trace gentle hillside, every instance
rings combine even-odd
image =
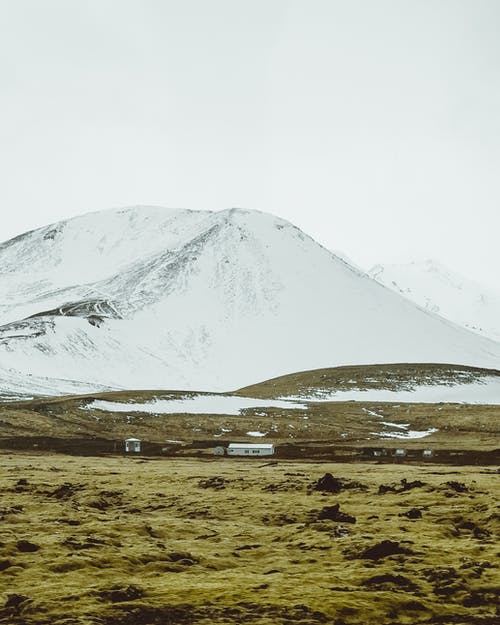
[[[477,336],[423,310],[369,278],[316,243],[289,222],[260,212],[235,209],[213,212],[138,207],[90,214],[34,231],[0,245],[0,393],[9,398],[132,388],[171,388],[226,390],[293,371],[360,363],[441,362],[496,368],[500,360],[500,344]]]
[[[0,446],[25,446],[47,444],[47,439],[53,440],[56,448],[65,448],[68,440],[80,441],[75,449],[90,451],[117,451],[126,437],[135,436],[158,446],[156,451],[200,447],[207,450],[223,442],[266,440],[281,445],[325,445],[356,448],[369,444],[417,448],[493,450],[500,447],[499,419],[500,415],[500,372],[462,367],[427,365],[380,365],[364,367],[344,367],[303,372],[281,377],[231,393],[219,394],[188,391],[167,391],[149,390],[108,392],[85,395],[0,403]],[[496,402],[457,403],[470,395],[477,401],[477,387],[497,390]],[[421,398],[430,388],[443,394],[434,403]],[[344,392],[358,392],[358,401],[345,401]],[[380,392],[395,393],[392,401],[372,395]],[[409,394],[409,399],[403,401],[395,399],[401,391]],[[463,398],[455,401],[444,399],[452,394]]]
[[[256,397],[283,397],[306,398],[313,400],[366,400],[428,402],[454,402],[492,404],[500,404],[500,371],[453,365],[429,364],[404,364],[352,366],[321,369],[299,372],[275,378],[238,390],[237,395]]]

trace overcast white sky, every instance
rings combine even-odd
[[[132,204],[155,204],[173,207],[219,209],[237,206],[269,211],[290,220],[331,249],[342,251],[367,270],[374,263],[434,257],[458,271],[497,285],[500,266],[500,2],[496,0],[0,0],[0,241],[50,222],[94,210]]]

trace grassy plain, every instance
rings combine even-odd
[[[500,512],[497,500],[499,473],[490,467],[446,467],[437,465],[329,464],[311,462],[224,458],[131,458],[119,457],[81,458],[53,454],[3,453],[0,458],[0,623],[11,625],[102,625],[233,624],[280,625],[330,623],[337,625],[406,625],[427,624],[492,625],[498,622],[500,580],[498,571]],[[331,493],[317,490],[312,486],[328,472],[341,479]]]

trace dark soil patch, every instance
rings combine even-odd
[[[466,607],[487,607],[493,605],[500,606],[500,586],[494,586],[496,587],[483,588],[471,591],[464,599],[462,603]]]
[[[208,488],[212,488],[216,490],[220,490],[224,489],[226,484],[226,480],[222,477],[218,476],[216,476],[203,480],[198,483],[198,487],[206,489]]]
[[[399,514],[400,517],[405,517],[409,519],[418,519],[422,518],[422,514],[421,510],[416,508],[413,508],[405,512]]]
[[[291,516],[287,514],[281,513],[283,514],[279,514],[268,516],[262,516],[262,522],[268,524],[279,526],[283,526],[295,524],[299,522],[297,517]]]
[[[0,559],[0,572],[4,571],[11,567],[15,565],[15,563],[8,559]]]
[[[84,489],[83,485],[67,482],[59,486],[54,490],[48,494],[49,497],[53,497],[57,499],[64,500],[68,499],[74,495],[77,492]]]
[[[261,547],[263,545],[257,544],[249,544],[247,545],[243,545],[235,548],[235,551],[242,551],[256,549]]]
[[[458,520],[456,526],[457,530],[456,535],[460,535],[461,530],[471,531],[475,539],[482,539],[487,538],[491,536],[491,532],[489,530],[480,527],[475,523],[471,521],[463,520]]]
[[[404,492],[405,491],[411,490],[416,488],[420,488],[426,485],[426,483],[419,480],[416,480],[408,482],[406,478],[401,479],[401,486],[402,486],[401,490]]]
[[[28,480],[25,478],[20,478],[17,482],[14,488],[15,492],[24,492],[29,489]]]
[[[344,479],[344,478],[335,477],[330,473],[326,473],[310,486],[311,490],[336,494],[340,493],[343,489],[356,489],[367,490],[366,486],[359,482]]]
[[[144,596],[144,591],[133,585],[128,586],[114,586],[108,589],[101,590],[97,594],[104,600],[114,603],[133,601]]]
[[[22,540],[17,542],[16,546],[18,550],[19,551],[25,553],[31,553],[40,550],[40,546],[36,544],[26,540]]]
[[[356,517],[340,511],[340,504],[333,504],[335,505],[325,507],[318,513],[317,518],[319,520],[329,520],[344,523],[356,523]]]
[[[231,606],[226,607],[209,604],[203,606],[185,605],[154,607],[137,604],[130,604],[126,606],[116,606],[113,611],[101,617],[103,625],[186,625],[202,621],[206,623],[253,623],[272,622],[278,625],[313,625],[332,622],[324,613],[300,604],[287,607],[268,604],[242,602]]]
[[[408,548],[402,546],[399,542],[388,540],[384,540],[364,550],[355,557],[365,559],[375,560],[376,561],[386,557],[399,554],[406,555],[414,555],[415,552]]]
[[[199,563],[199,559],[187,552],[170,552],[166,554],[169,561],[180,564],[186,566],[191,566],[195,564]]]
[[[430,582],[434,584],[433,589],[434,594],[441,596],[449,596],[467,588],[461,576],[454,567],[443,567],[439,568],[428,569],[423,572],[424,577]]]
[[[83,550],[96,548],[100,548],[107,544],[105,540],[92,537],[87,537],[81,540],[80,540],[74,536],[70,536],[61,544],[70,549],[78,551]]]
[[[19,610],[22,604],[29,600],[27,596],[14,593],[14,594],[7,594],[7,600],[5,604],[5,608],[10,609],[15,613],[19,613]]]
[[[457,481],[448,481],[447,483],[446,481],[446,486],[450,489],[451,489],[458,493],[465,493],[469,491],[468,487],[464,484],[466,483],[461,483]]]
[[[361,583],[364,586],[372,587],[377,589],[386,590],[393,590],[399,588],[411,591],[417,590],[416,584],[407,578],[401,575],[383,574],[381,575],[376,575],[369,578]]]
[[[402,493],[416,488],[420,488],[426,486],[426,483],[419,480],[409,481],[404,477],[400,482],[400,484],[384,485],[385,484],[380,485],[378,490],[378,494],[384,494],[389,492],[396,493]]]
[[[17,505],[6,508],[0,508],[0,521],[5,519],[5,517],[9,515],[22,513],[24,511],[24,507],[21,505]]]
[[[299,491],[303,489],[303,485],[300,481],[287,478],[289,479],[284,480],[281,482],[268,484],[262,488],[262,492],[269,492],[273,493],[276,492],[280,492]]]

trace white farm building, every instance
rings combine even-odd
[[[128,453],[140,453],[141,451],[141,440],[136,438],[129,438],[125,440],[125,452]]]
[[[227,448],[227,455],[232,456],[268,456],[274,454],[274,445],[270,443],[230,443]]]

